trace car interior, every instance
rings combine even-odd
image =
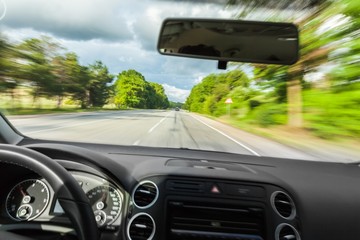
[[[331,240],[360,239],[360,234],[360,167],[355,163],[322,162],[190,149],[137,146],[129,146],[71,141],[38,139],[23,135],[7,119],[4,114],[0,118],[0,204],[0,239],[29,240],[51,239],[110,240],[120,239],[139,240],[151,239],[186,240]],[[159,35],[158,52],[164,55],[217,60],[219,68],[226,68],[229,62],[243,62],[290,65],[298,61],[298,30],[294,24],[247,21],[228,21],[217,19],[203,19],[171,18],[164,21]],[[252,51],[259,45],[267,51]],[[211,32],[211,38],[203,38],[205,32]]]

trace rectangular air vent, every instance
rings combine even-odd
[[[179,192],[198,193],[203,193],[205,190],[205,183],[200,181],[192,181],[172,180],[168,180],[166,184],[166,189],[169,191]]]
[[[220,203],[214,203],[182,201],[168,201],[168,221],[169,225],[168,232],[168,239],[174,240],[205,239],[235,239],[240,240],[244,239],[253,240],[260,240],[264,239],[265,229],[264,223],[265,221],[265,215],[263,207],[255,206],[246,206],[232,205]]]

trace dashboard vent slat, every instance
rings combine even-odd
[[[203,182],[193,181],[185,181],[171,180],[167,182],[166,186],[167,190],[176,192],[180,192],[199,193],[203,193],[205,189],[205,185]]]
[[[175,180],[171,180],[166,182],[166,188],[168,191],[177,192],[197,193],[203,193],[205,190],[205,184],[204,182],[196,181],[187,181]]]
[[[153,220],[150,216],[150,215],[143,213],[139,213],[132,218],[129,223],[127,231],[129,239],[134,240],[143,240],[152,239],[155,233],[155,224]]]
[[[135,205],[139,208],[147,208],[153,205],[157,199],[158,197],[158,189],[155,183],[154,183],[150,181],[144,181],[137,185],[137,186],[134,190],[132,198]]]
[[[282,217],[286,219],[293,219],[296,215],[296,211],[295,206],[293,201],[289,195],[283,192],[279,191],[272,193],[271,202],[271,204],[275,212],[276,212]]]
[[[284,224],[280,224],[276,229],[275,234],[275,239],[278,240],[301,240],[299,232],[292,226],[288,224],[282,223]]]
[[[259,207],[239,206],[211,203],[183,202],[175,202],[169,201],[168,206],[169,214],[168,219],[170,227],[169,229],[171,237],[168,239],[183,239],[200,234],[205,235],[196,239],[205,239],[205,236],[212,236],[217,239],[216,235],[223,236],[229,236],[229,239],[239,239],[239,236],[248,236],[248,239],[263,239],[265,227],[264,224],[264,209]],[[230,208],[233,211],[229,211]]]

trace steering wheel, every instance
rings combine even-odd
[[[29,169],[43,177],[57,194],[57,198],[64,211],[69,218],[77,234],[78,239],[83,240],[98,240],[99,238],[98,230],[94,215],[89,201],[84,192],[76,180],[62,166],[52,159],[44,155],[33,150],[17,146],[4,144],[0,144],[0,163],[14,164]],[[13,239],[22,240],[29,239],[29,237],[21,237],[21,236],[6,232],[0,232],[0,239]]]

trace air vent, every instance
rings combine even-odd
[[[281,216],[282,217],[289,220],[293,219],[296,215],[296,209],[293,201],[288,194],[285,193],[280,191],[279,191],[272,193],[271,200],[271,204],[275,212]]]
[[[148,240],[152,239],[155,233],[155,223],[151,216],[145,213],[140,213],[138,214],[137,214],[130,220],[128,225],[127,232],[129,239],[134,240]]]
[[[278,240],[301,240],[300,236],[297,230],[292,226],[288,224],[282,223],[284,224],[280,224],[276,229],[275,234],[275,239]]]
[[[158,197],[158,189],[155,183],[154,183],[150,181],[144,181],[140,183],[139,183],[134,190],[132,197],[134,203],[137,207],[142,209],[147,208],[153,205],[156,201]]]
[[[227,240],[237,239],[247,239],[251,240],[256,239],[264,239],[265,230],[264,221],[264,210],[262,207],[254,206],[247,206],[229,205],[222,202],[222,204],[201,202],[187,202],[170,201],[168,204],[168,219],[167,219],[169,226],[167,239],[179,240],[190,239],[223,239],[225,235]]]
[[[194,181],[190,181],[172,180],[168,180],[166,186],[167,190],[177,192],[199,193],[203,193],[205,190],[205,184],[204,182]]]

